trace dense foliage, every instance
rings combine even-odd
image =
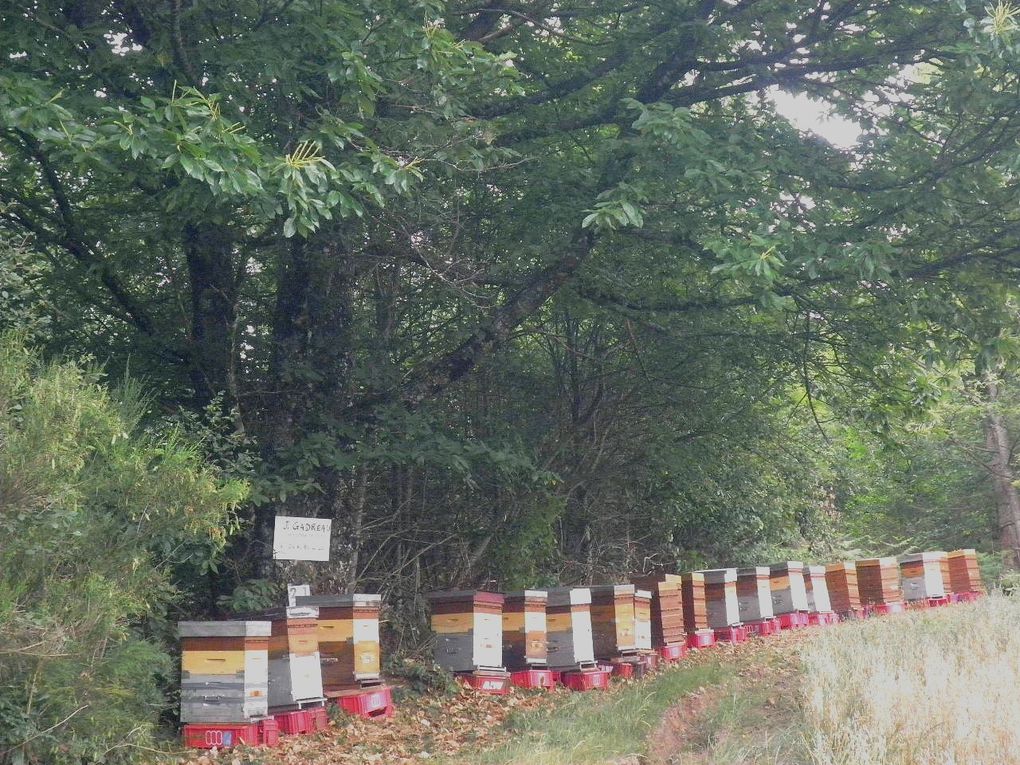
[[[177,584],[193,581],[213,568],[232,525],[231,510],[245,497],[242,483],[222,482],[201,465],[199,454],[173,431],[158,435],[140,429],[141,402],[130,388],[111,395],[96,374],[69,364],[42,363],[10,338],[0,339],[0,539],[0,711],[0,762],[67,763],[121,761],[149,742],[165,705],[164,684],[175,673],[166,646],[173,627],[165,622],[170,607],[191,608]]]

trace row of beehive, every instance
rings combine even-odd
[[[474,591],[441,592],[430,595],[433,628],[437,636],[435,655],[438,664],[454,673],[539,667],[567,669],[681,643],[691,634],[770,620],[791,613],[849,613],[865,605],[883,604],[908,599],[940,597],[950,592],[981,591],[974,550],[949,553],[930,553],[814,566],[790,560],[765,567],[706,570],[679,575],[663,574],[636,578],[632,584],[534,590],[503,594]]]
[[[277,710],[293,709],[361,688],[380,679],[379,617],[381,597],[377,595],[298,596],[296,606],[262,612],[252,619],[179,623],[178,632],[181,639],[181,722],[186,723],[220,723],[243,722],[263,717]]]

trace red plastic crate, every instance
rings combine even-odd
[[[665,662],[676,662],[682,659],[686,655],[687,649],[686,644],[673,644],[659,647],[659,657]]]
[[[310,709],[296,710],[276,713],[272,714],[279,728],[280,732],[288,735],[303,734],[312,732],[314,728],[313,716]]]
[[[817,613],[808,614],[809,625],[814,626],[830,626],[838,623],[838,618],[833,612],[827,612]]]
[[[747,629],[749,636],[754,635],[762,637],[778,634],[781,630],[778,619],[771,618],[747,623],[743,626]]]
[[[714,632],[707,630],[689,633],[687,640],[687,647],[691,649],[697,649],[706,648],[715,645],[716,641]]]
[[[344,693],[332,698],[343,710],[349,714],[369,719],[386,719],[393,716],[394,708],[391,688],[387,686],[381,686],[351,693]]]
[[[468,673],[457,674],[457,680],[462,684],[478,692],[491,695],[505,695],[509,693],[510,683],[509,674]]]
[[[549,670],[540,670],[532,669],[512,672],[510,676],[511,684],[517,687],[529,689],[550,689],[554,687],[554,673]]]
[[[579,671],[570,671],[561,673],[561,683],[566,687],[575,691],[585,691],[597,689],[608,689],[610,673],[603,670],[581,670]]]
[[[313,731],[318,732],[327,729],[329,724],[329,718],[327,710],[324,706],[310,708],[309,711],[312,717],[312,725]]]
[[[808,626],[808,614],[801,612],[795,612],[782,614],[777,618],[781,629],[786,630],[802,628]]]
[[[657,669],[659,663],[660,657],[658,653],[645,653],[639,654],[638,663],[650,671]]]
[[[634,677],[634,664],[630,662],[616,662],[618,663],[613,663],[610,669],[612,676],[627,679]]]
[[[937,598],[929,598],[927,602],[929,607],[940,607],[944,606],[949,605],[951,601],[948,596]]]
[[[893,603],[878,604],[871,607],[873,615],[885,615],[903,613],[906,611],[906,605],[902,602],[891,602]]]
[[[748,631],[742,626],[731,627],[716,629],[715,634],[716,640],[720,642],[727,642],[733,644],[746,642],[748,638]]]
[[[275,719],[271,717],[259,721],[259,745],[270,747],[276,746],[279,742],[279,727]]]
[[[198,749],[229,748],[242,744],[256,746],[260,744],[260,726],[257,721],[247,723],[192,723],[184,725],[182,731],[182,735],[185,747]]]

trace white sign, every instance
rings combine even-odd
[[[328,561],[330,552],[331,519],[310,518],[283,516],[276,516],[273,546],[273,558],[283,560],[297,560]]]

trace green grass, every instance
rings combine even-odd
[[[551,709],[511,716],[507,722],[509,742],[500,748],[486,753],[478,753],[451,761],[484,765],[590,765],[644,753],[648,738],[660,723],[665,712],[683,696],[701,688],[725,683],[735,675],[736,666],[716,660],[705,664],[670,668],[648,679],[606,692],[595,691],[572,694]]]

